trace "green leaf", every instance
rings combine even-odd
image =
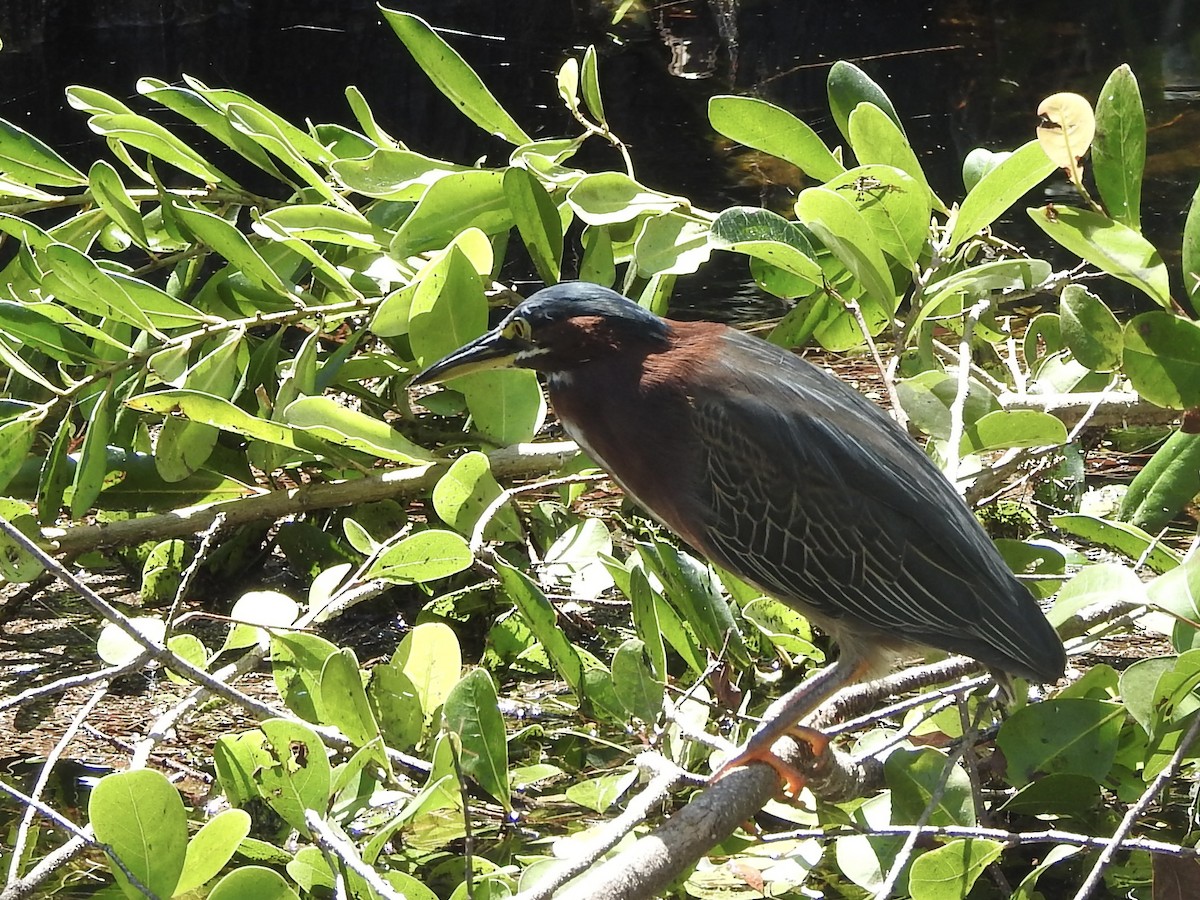
[[[1151,604],[1185,620],[1176,623],[1173,638],[1181,637],[1180,630],[1185,629],[1189,648],[1196,631],[1193,624],[1200,616],[1200,563],[1195,555],[1188,555],[1179,566],[1159,576],[1149,583],[1146,589]],[[1182,642],[1175,640],[1177,646]]]
[[[454,532],[438,529],[429,529],[402,537],[383,546],[362,576],[365,579],[377,578],[399,584],[428,582],[448,577],[462,571],[474,563],[474,557],[465,540]]]
[[[540,182],[525,169],[513,167],[506,170],[503,177],[503,189],[519,232],[541,279],[548,285],[559,282],[563,251],[563,225],[556,205]]]
[[[77,187],[87,183],[87,177],[46,144],[26,131],[4,119],[0,119],[0,171],[8,178],[30,185],[46,185],[58,187]]]
[[[722,95],[710,98],[708,109],[709,120],[717,132],[732,140],[789,162],[815,180],[823,182],[835,177],[844,171],[844,167],[814,131],[806,124],[785,110],[758,98]]]
[[[1051,276],[1051,266],[1042,259],[1002,259],[967,267],[927,286],[924,301],[917,315],[908,327],[912,333],[931,315],[956,316],[979,300],[1013,291],[1033,289]],[[1046,324],[1040,316],[1031,321],[1031,328],[1034,323]],[[1056,333],[1054,351],[1060,348]],[[1027,359],[1036,360],[1037,356],[1031,355]],[[1032,349],[1036,343],[1026,345]],[[1035,332],[1033,338],[1042,336]],[[1045,352],[1053,352],[1047,347]]]
[[[469,452],[455,460],[448,471],[439,480],[432,492],[432,502],[439,517],[462,535],[471,537],[480,518],[502,494],[503,490],[491,473],[488,457],[481,452]],[[515,510],[510,502],[504,502],[493,514],[483,533],[486,541],[513,541],[522,539],[523,531]]]
[[[6,533],[0,531],[0,578],[12,583],[32,582],[42,572],[43,566]],[[42,539],[41,533],[28,505],[18,500],[0,496],[0,517],[6,520],[30,540],[36,543]]]
[[[380,730],[367,699],[357,659],[352,649],[345,648],[326,658],[320,677],[321,705],[330,724],[335,725],[355,746],[362,747],[379,736]]]
[[[1060,590],[1053,607],[1047,616],[1053,626],[1058,627],[1084,608],[1097,603],[1122,601],[1136,604],[1146,601],[1145,586],[1131,568],[1116,563],[1098,563],[1083,567]]]
[[[283,412],[283,420],[292,427],[336,444],[350,447],[381,458],[412,465],[430,462],[434,459],[427,451],[412,442],[384,422],[366,414],[343,406],[330,397],[324,396],[300,397],[287,406]]]
[[[917,750],[897,750],[889,754],[884,764],[885,777],[892,794],[892,810],[893,822],[916,822],[924,813],[940,784],[945,780],[945,789],[929,816],[929,824],[937,826],[974,826],[976,822],[969,777],[960,766],[954,765],[948,775],[945,770],[949,762],[945,754],[932,748]]]
[[[895,308],[896,294],[890,271],[878,242],[868,224],[853,204],[839,193],[823,188],[811,188],[802,192],[796,202],[797,217],[818,236],[848,270],[858,279],[874,304],[890,310]]]
[[[507,810],[512,807],[508,781],[508,755],[504,722],[499,710],[497,692],[489,674],[484,669],[473,669],[457,683],[446,698],[443,709],[447,728],[459,737],[461,744],[461,762],[463,771]]]
[[[664,685],[658,682],[647,659],[646,646],[640,638],[629,638],[617,648],[611,665],[613,686],[618,698],[629,715],[648,723],[656,721],[662,711],[664,695]]]
[[[964,159],[962,171],[963,183],[968,193],[973,190],[980,180],[989,172],[1012,155],[1012,151],[993,151],[979,147],[970,151]]]
[[[244,900],[251,897],[257,900],[299,900],[298,896],[291,888],[283,877],[272,869],[259,866],[247,865],[238,868],[229,873],[220,880],[208,896],[208,900]]]
[[[928,238],[931,207],[928,187],[911,177],[899,168],[889,165],[863,165],[850,170],[829,181],[824,187],[837,191],[850,200],[872,229],[883,251],[911,271],[917,264]],[[863,107],[877,112],[875,107]]]
[[[1189,503],[1200,493],[1200,435],[1178,430],[1169,437],[1135,476],[1122,500],[1118,517],[1150,533],[1159,533]]]
[[[0,300],[0,334],[12,340],[19,345],[26,345],[45,354],[55,360],[68,365],[76,365],[96,358],[90,347],[72,330],[59,324],[51,318],[51,304],[38,304],[34,305]]]
[[[923,432],[941,440],[948,440],[951,428],[951,408],[957,395],[957,378],[945,372],[928,370],[914,377],[903,379],[897,385],[898,396],[904,410],[914,425]],[[973,379],[968,382],[968,391],[962,414],[964,425],[967,429],[983,417],[1001,409],[998,399],[985,385]]]
[[[601,226],[585,226],[581,238],[584,250],[583,257],[579,269],[579,280],[606,286],[613,286],[616,276],[612,239],[608,228]]]
[[[1163,407],[1185,409],[1200,405],[1200,324],[1165,311],[1150,311],[1135,317],[1125,325],[1122,358],[1123,368],[1133,386],[1144,399]]]
[[[104,486],[104,480],[107,473],[107,443],[113,428],[115,414],[112,408],[112,383],[97,398],[89,417],[78,463],[75,469],[72,482],[73,492],[70,505],[72,518],[77,520],[92,507]]]
[[[381,147],[393,147],[399,145],[398,141],[385,131],[378,123],[365,97],[357,86],[350,85],[345,88],[345,96],[359,126],[367,137]]]
[[[105,318],[111,318],[159,335],[159,328],[191,325],[212,319],[148,283],[124,274],[102,270],[90,257],[70,246],[56,242],[36,255],[47,269],[43,283],[61,301],[79,310]]]
[[[530,144],[531,139],[499,104],[477,75],[454,49],[432,30],[424,20],[413,14],[381,7],[382,13],[422,69],[438,89],[458,107],[470,120],[490,134],[494,134],[515,145]]]
[[[144,645],[115,623],[110,622],[104,625],[97,639],[97,654],[99,658],[110,665],[124,665],[131,662],[145,651]],[[166,625],[163,619],[153,616],[140,616],[129,621],[136,632],[152,642],[161,644],[166,634]]]
[[[188,843],[184,866],[175,890],[175,896],[183,895],[199,888],[218,875],[233,856],[244,838],[250,833],[251,819],[249,814],[239,809],[226,809],[205,823]]]
[[[391,242],[390,253],[399,259],[448,246],[456,236],[468,228],[476,228],[488,235],[502,234],[513,226],[513,218],[504,189],[504,177],[501,172],[486,170],[470,170],[443,176],[435,181],[422,196],[416,207],[400,226]]]
[[[75,431],[70,415],[63,417],[40,470],[37,491],[37,504],[39,519],[44,525],[53,522],[61,511],[64,493],[73,476],[73,466],[68,455]],[[7,486],[16,472],[16,468],[10,473],[6,471],[8,463],[15,457],[17,466],[23,461],[32,443],[32,431],[29,437],[30,444],[22,449],[21,434],[19,429],[14,439],[3,433],[10,425],[6,424],[0,431],[0,493]]]
[[[271,658],[272,674],[276,689],[288,708],[305,720],[316,723],[323,720],[321,702],[320,679],[326,660],[339,651],[335,645],[318,636],[298,632],[276,631],[271,633]]]
[[[1085,775],[1058,773],[1042,776],[1023,787],[1002,804],[1004,813],[1014,815],[1047,816],[1076,816],[1097,808],[1102,798],[1100,787],[1095,780]]]
[[[765,261],[803,280],[810,290],[819,286],[823,280],[822,270],[815,258],[816,253],[798,225],[771,211],[750,207],[732,207],[723,211],[711,226],[712,240],[715,246]]]
[[[97,114],[89,120],[88,125],[93,131],[110,139],[134,147],[168,163],[208,184],[222,184],[236,188],[236,183],[210,164],[199,154],[162,126],[146,117],[135,114]]]
[[[970,191],[955,216],[948,250],[951,254],[967,239],[977,234],[1006,212],[1019,199],[1047,178],[1056,168],[1036,139],[1025,144],[987,172]]]
[[[959,454],[981,453],[993,450],[1011,448],[1057,446],[1067,442],[1067,430],[1061,420],[1051,414],[1036,410],[1001,410],[988,413],[965,427]]]
[[[1182,243],[1182,264],[1184,287],[1192,305],[1193,310],[1200,309],[1200,186],[1194,193],[1190,204],[1184,227]],[[0,226],[4,222],[0,220]]]
[[[913,900],[960,900],[967,897],[975,883],[987,868],[998,859],[1006,846],[1002,841],[975,839],[954,840],[922,854],[915,859],[909,872],[908,889]]]
[[[200,242],[210,247],[228,261],[241,274],[262,288],[290,296],[288,289],[280,276],[265,260],[237,228],[221,217],[190,205],[172,201],[167,205],[182,225]]]
[[[147,246],[147,237],[144,223],[137,204],[131,198],[115,169],[105,161],[99,159],[90,168],[88,178],[93,195],[100,206],[117,225],[142,246]]]
[[[609,225],[632,221],[642,215],[660,215],[688,206],[686,199],[657,192],[643,186],[626,174],[618,172],[603,172],[584,175],[571,187],[566,196],[567,201],[581,220],[590,225]]]
[[[551,663],[576,696],[583,699],[583,663],[578,650],[567,638],[557,624],[557,613],[539,588],[527,575],[497,557],[497,572],[505,592],[517,607],[539,642],[546,651]]]
[[[1136,231],[1112,219],[1089,210],[1049,204],[1044,207],[1026,209],[1032,220],[1055,241],[1073,253],[1111,275],[1140,289],[1166,310],[1171,306],[1167,268],[1157,250]]]
[[[1136,561],[1143,561],[1153,571],[1162,573],[1173,569],[1181,563],[1181,556],[1161,543],[1158,539],[1133,525],[1111,521],[1084,514],[1064,514],[1050,517],[1050,521],[1054,526],[1086,541],[1119,552],[1127,558]]]
[[[565,792],[566,799],[598,814],[603,814],[632,787],[637,783],[638,775],[636,768],[613,772],[596,778],[584,780],[568,786]]]
[[[88,801],[88,818],[97,840],[109,845],[113,853],[145,888],[160,897],[170,897],[174,894],[184,867],[188,837],[186,813],[177,789],[159,772],[150,768],[108,774],[94,786]],[[114,865],[111,871],[127,897],[141,897],[142,893],[132,886],[119,868]]]
[[[432,724],[432,718],[441,707],[453,687],[460,680],[462,666],[461,649],[455,633],[449,626],[439,622],[418,623],[402,641],[390,660],[390,664],[399,668],[413,685],[426,721]]]
[[[325,178],[307,160],[314,159],[325,165],[333,161],[328,151],[306,134],[256,103],[230,102],[225,109],[231,124],[282,161],[318,194],[331,203],[340,204],[345,203]]]
[[[581,69],[581,85],[583,97],[589,111],[598,123],[602,125],[607,125],[601,96],[598,73],[597,53],[594,45],[589,45],[584,54]]]
[[[661,216],[651,216],[644,219],[636,237],[634,255],[639,275],[645,277],[668,274],[693,274],[709,259],[711,248],[708,226],[689,217],[669,213]]]
[[[257,771],[256,778],[260,796],[291,827],[307,834],[304,813],[309,809],[325,814],[331,787],[331,769],[326,749],[318,736],[309,728],[297,722],[281,719],[267,719],[260,726],[267,740],[270,762]]]
[[[927,204],[926,209],[933,208],[946,211],[945,205],[931,189],[917,157],[901,127],[878,106],[870,102],[864,102],[855,107],[850,114],[848,123],[851,145],[860,164],[879,164],[897,169],[905,173],[920,186],[923,193],[928,199],[922,202]],[[928,229],[928,218],[922,224]]]
[[[273,626],[287,628],[295,622],[299,614],[299,605],[287,595],[275,590],[251,590],[242,594],[234,604],[229,614],[235,624],[226,639],[223,650],[238,649],[259,643],[264,649],[269,645],[270,635],[266,628]]]
[[[1076,360],[1093,371],[1111,371],[1120,365],[1122,352],[1122,329],[1115,316],[1100,299],[1080,285],[1072,284],[1065,287],[1061,295],[1060,315],[1062,337]]]
[[[665,542],[657,541],[638,544],[638,554],[646,568],[658,578],[663,587],[663,594],[678,611],[679,615],[700,639],[702,645],[712,652],[725,652],[736,660],[748,658],[748,651],[725,598],[721,594],[709,567],[694,557]]]
[[[234,128],[222,106],[202,94],[200,90],[171,84],[155,78],[140,78],[136,84],[139,93],[150,98],[195,123],[208,133],[272,176],[283,179],[282,175],[262,147]],[[197,87],[203,89],[199,82],[191,81]]]
[[[422,738],[425,721],[420,697],[412,681],[399,666],[390,663],[374,666],[371,670],[371,679],[367,688],[367,695],[373,712],[387,746],[403,751],[415,747]]]
[[[181,414],[193,421],[201,422],[248,437],[297,450],[303,449],[296,443],[296,435],[290,427],[248,414],[229,401],[222,398],[190,390],[170,390],[138,395],[126,401],[126,405],[135,410],[165,415]]]
[[[0,493],[4,490],[18,473],[31,450],[38,426],[46,414],[44,410],[35,410],[12,419],[0,425]],[[59,430],[60,439],[64,428],[69,435],[71,431],[68,415],[64,420]],[[58,483],[58,499],[61,500],[62,484]],[[57,513],[58,504],[54,502],[52,515]],[[55,444],[59,444],[59,438],[56,438]]]
[[[430,186],[448,174],[476,171],[470,167],[424,156],[411,151],[382,148],[363,159],[344,159],[335,161],[331,168],[334,175],[349,189],[366,196],[397,201],[418,201]]]
[[[1142,179],[1146,153],[1146,122],[1137,80],[1129,66],[1124,63],[1112,72],[1100,92],[1096,106],[1096,134],[1092,147],[1093,174],[1101,197],[1111,217],[1135,231],[1140,231],[1140,210]]]
[[[1119,704],[1084,698],[1052,699],[1018,709],[1003,723],[996,739],[1008,762],[1008,781],[1019,787],[1033,780],[1038,773],[1070,773],[1088,776],[1102,783],[1111,770],[1116,754],[1125,709]]]
[[[296,204],[281,207],[263,214],[259,221],[266,222],[290,236],[311,242],[319,242],[374,251],[382,249],[381,242],[370,222],[359,213],[324,205]]]
[[[903,125],[892,103],[880,86],[869,77],[863,70],[851,63],[839,60],[830,69],[827,80],[827,89],[831,111],[839,130],[848,141],[852,141],[849,124],[850,114],[862,103],[872,104],[882,110],[902,132]]]

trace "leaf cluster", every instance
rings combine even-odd
[[[1159,424],[1200,403],[1200,328],[1186,312],[1200,284],[1200,201],[1194,202],[1182,239],[1184,290],[1174,293],[1163,256],[1139,231],[1146,128],[1136,81],[1126,66],[1111,75],[1095,111],[1062,94],[1046,99],[1039,137],[1007,154],[977,149],[964,160],[962,200],[948,203],[933,190],[892,103],[863,70],[840,62],[829,72],[829,105],[845,146],[831,148],[801,120],[759,98],[713,97],[711,124],[729,139],[796,165],[810,181],[788,214],[741,206],[715,213],[638,182],[629,153],[607,121],[595,48],[563,65],[556,88],[579,134],[532,140],[454,50],[417,16],[385,9],[384,16],[431,81],[473,122],[511,147],[501,165],[466,165],[427,157],[386,133],[357,88],[346,89],[356,126],[290,123],[245,94],[198,83],[138,82],[146,113],[89,87],[67,91],[122,168],[100,159],[85,174],[28,132],[0,122],[0,227],[8,251],[0,278],[0,517],[0,576],[15,584],[36,578],[44,564],[19,535],[71,545],[80,564],[97,565],[116,534],[141,571],[144,602],[179,601],[199,566],[227,579],[274,547],[312,586],[302,602],[272,590],[241,596],[219,648],[164,617],[110,615],[97,652],[111,667],[140,667],[150,647],[184,685],[200,670],[223,682],[267,659],[283,709],[256,711],[258,726],[215,740],[212,770],[225,809],[202,824],[161,774],[141,768],[105,777],[91,796],[89,820],[124,894],[240,896],[504,896],[558,872],[551,852],[510,825],[518,818],[576,835],[580,820],[632,795],[631,734],[681,770],[707,771],[706,728],[745,737],[721,710],[761,712],[779,672],[823,662],[824,646],[799,614],[689,555],[651,526],[580,501],[593,469],[585,458],[521,450],[543,426],[547,406],[531,372],[478,373],[419,399],[405,390],[410,375],[483,332],[508,295],[500,270],[524,257],[547,284],[571,275],[611,286],[663,313],[679,276],[698,272],[716,250],[744,255],[757,285],[791,304],[769,337],[781,345],[873,350],[894,406],[971,496],[994,492],[1021,466],[1054,512],[1000,547],[1041,597],[1057,594],[1050,618],[1081,646],[1120,626],[1119,613],[1153,610],[1174,651],[1119,672],[1100,664],[1047,700],[1022,706],[1000,725],[987,779],[963,753],[992,752],[978,732],[992,706],[978,697],[935,694],[859,725],[861,752],[886,758],[879,793],[806,811],[778,806],[776,816],[821,834],[775,843],[770,863],[740,835],[719,847],[778,894],[820,882],[869,892],[889,882],[915,898],[965,896],[993,864],[1031,897],[1040,879],[1079,880],[1088,838],[1115,832],[1114,803],[1144,800],[1180,769],[1194,773],[1200,569],[1153,536],[1198,492],[1195,435],[1175,428],[1108,518],[1082,507],[1082,428],[1119,395],[1155,409]],[[418,609],[417,623],[387,660],[366,665],[313,628],[389,588]],[[1030,207],[1031,221],[1086,265],[1061,273],[992,232],[1002,215],[1062,168],[1081,202]],[[986,816],[1018,833],[1040,818],[1055,820],[1060,845],[1031,867],[1009,840],[980,830]],[[1132,317],[1102,298],[1100,272],[1133,286],[1152,308]],[[583,140],[606,141],[620,165],[593,173],[571,165]],[[961,830],[920,851],[886,829],[914,825]],[[593,625],[587,617],[607,595],[628,603],[629,624]],[[218,549],[182,541],[220,517],[237,524]],[[1105,547],[1129,561],[1089,564],[1070,542]],[[1187,833],[1165,812],[1155,829],[1176,852]],[[1145,844],[1113,873],[1136,881],[1147,861]],[[1012,310],[1034,301],[1044,308],[1022,328]],[[464,635],[484,649],[464,673]],[[1084,184],[1088,144],[1098,202]]]

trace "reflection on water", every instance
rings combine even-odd
[[[529,132],[540,137],[577,130],[557,99],[553,76],[565,56],[594,43],[600,52],[602,85],[612,126],[630,145],[641,181],[714,210],[737,203],[785,208],[804,183],[797,170],[719,139],[707,125],[706,105],[712,94],[731,92],[760,95],[799,114],[831,143],[839,142],[824,99],[827,66],[839,58],[857,61],[886,89],[897,107],[934,187],[948,197],[961,196],[960,161],[972,147],[1010,148],[1031,138],[1038,99],[1057,90],[1074,90],[1093,98],[1112,68],[1127,61],[1140,79],[1151,127],[1143,219],[1147,233],[1170,257],[1196,184],[1200,121],[1200,4],[1192,0],[1097,0],[1085,6],[1020,0],[929,3],[909,0],[802,3],[761,0],[687,0],[637,4],[619,24],[610,23],[614,3],[590,0],[523,0],[517,5],[484,0],[393,0],[439,27]],[[38,18],[5,22],[17,11],[1,9],[0,115],[40,136],[78,163],[87,165],[103,144],[86,129],[84,116],[67,108],[61,90],[70,82],[97,86],[137,106],[135,80],[146,74],[175,82],[184,71],[210,84],[240,88],[293,120],[353,122],[341,91],[349,83],[362,88],[385,127],[420,151],[465,163],[505,160],[507,147],[481,134],[429,86],[369,0],[293,0],[287,4],[237,0],[188,5],[145,2],[78,4],[19,5]],[[737,297],[740,317],[778,314],[778,304],[758,305],[740,262],[706,267],[700,276],[679,280],[679,304],[729,315],[728,298]],[[620,167],[612,149],[596,144],[579,161],[590,168]],[[1042,239],[1018,221],[1004,231],[1037,247]]]

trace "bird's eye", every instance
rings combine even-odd
[[[529,341],[532,337],[532,328],[528,320],[520,317],[514,317],[505,326],[503,330],[503,336],[507,339],[514,340]]]

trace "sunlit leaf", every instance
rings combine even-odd
[[[1072,284],[1065,287],[1061,295],[1060,312],[1063,339],[1074,357],[1082,364],[1093,370],[1110,371],[1120,365],[1122,353],[1122,329],[1116,318],[1108,307],[1096,296],[1080,285]]]
[[[1151,311],[1135,317],[1126,324],[1123,337],[1123,368],[1134,387],[1143,398],[1160,406],[1183,409],[1200,405],[1200,324],[1164,311]]]
[[[1164,308],[1170,308],[1170,291],[1166,266],[1156,248],[1137,232],[1107,217],[1088,210],[1049,204],[1044,207],[1027,209],[1028,214],[1039,227],[1062,246],[1111,275],[1140,289]]]
[[[1151,533],[1157,533],[1200,493],[1200,434],[1193,434],[1178,430],[1169,437],[1135,476],[1121,502],[1119,518]]]
[[[1086,775],[1101,783],[1108,775],[1114,760],[1125,711],[1120,704],[1081,698],[1051,699],[1016,710],[1002,725],[996,740],[1008,762],[1008,778],[1014,785],[1021,786],[1032,780],[1039,773],[1066,773]]]
[[[1072,169],[1080,158],[1086,154],[1096,133],[1096,120],[1090,103],[1081,95],[1069,92],[1060,92],[1045,98],[1037,108],[1039,123],[1037,127],[1037,139],[1049,158],[1060,168]]]
[[[110,773],[93,787],[88,800],[88,819],[97,839],[110,847],[113,853],[145,889],[160,897],[172,897],[184,868],[188,840],[187,817],[179,792],[164,775],[152,768]],[[113,864],[112,871],[117,881],[130,896],[142,895],[129,882],[122,869]]]
[[[477,668],[465,675],[447,695],[443,709],[447,728],[459,737],[461,744],[461,761],[464,772],[506,809],[511,807],[508,777],[508,757],[504,721],[499,711],[495,685],[485,670]]]
[[[386,459],[409,464],[418,464],[432,461],[433,457],[425,450],[412,442],[386,423],[364,413],[345,407],[332,398],[325,396],[300,397],[287,406],[283,413],[283,420],[293,428],[313,434],[325,440],[346,446]]]
[[[833,155],[821,139],[810,127],[787,111],[761,99],[743,96],[716,96],[709,99],[708,113],[710,122],[716,131],[732,140],[789,162],[815,180],[824,182],[844,171],[844,167]]]
[[[434,85],[446,96],[474,123],[489,133],[495,134],[515,145],[528,144],[531,139],[501,106],[479,78],[456,51],[434,32],[424,20],[412,14],[382,7],[383,15]]]
[[[949,248],[951,252],[963,242],[991,224],[1025,194],[1042,182],[1054,171],[1055,165],[1036,141],[1030,141],[985,172],[971,189],[954,218]]]
[[[1140,232],[1140,210],[1143,172],[1146,152],[1146,122],[1138,83],[1130,67],[1124,63],[1112,72],[1100,92],[1096,108],[1096,134],[1092,153],[1093,173],[1100,195],[1112,218],[1133,229]]]

